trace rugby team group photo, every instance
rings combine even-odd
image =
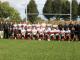
[[[80,0],[0,0],[0,60],[80,60]]]
[[[80,40],[80,26],[79,22],[75,22],[71,21],[69,23],[65,22],[63,23],[65,24],[61,24],[61,21],[60,23],[55,25],[43,23],[41,24],[37,23],[39,24],[33,24],[22,22],[18,23],[14,22],[15,23],[9,22],[0,22],[0,37],[6,39],[10,39],[8,38],[13,39],[24,39],[29,40],[27,39],[34,40],[48,40],[48,41],[52,40],[56,40],[61,41],[59,40],[63,41],[61,40],[66,41],[66,40],[69,41],[73,41]]]

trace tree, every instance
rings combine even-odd
[[[78,14],[78,4],[77,0],[72,0],[72,19],[75,20],[77,18]]]
[[[20,20],[22,18],[18,15],[20,15],[17,10],[10,6],[8,2],[2,2],[4,3],[0,2],[0,18],[3,18],[1,19],[6,18],[4,19],[9,18],[12,20]]]
[[[70,2],[68,1],[64,1],[66,2],[62,3],[62,14],[70,14]],[[69,17],[69,15],[67,15],[63,16],[65,15],[61,16],[65,19],[68,19]]]
[[[78,9],[78,16],[80,16],[80,4],[79,2]]]
[[[62,14],[70,14],[70,2],[68,1],[64,1],[66,2],[62,3]]]
[[[9,3],[7,2],[3,2],[5,3],[1,3],[0,6],[0,17],[3,18],[3,17],[6,18],[11,15],[8,13]]]
[[[34,0],[31,0],[29,4],[27,6],[27,11],[28,15],[27,13],[28,20],[32,23],[35,23],[36,19],[38,15],[38,12],[37,7]],[[35,13],[36,13],[36,14],[35,15]]]
[[[54,16],[58,19],[56,20],[60,19],[61,16],[56,14],[61,14],[62,10],[62,2],[64,1],[60,0],[53,0],[52,5],[52,13],[57,15]]]
[[[61,12],[62,6],[61,8],[62,1],[60,0],[54,0],[53,3],[53,10],[55,14],[61,14]]]
[[[21,20],[20,13],[19,15],[18,11],[13,8],[11,8],[9,12],[10,14],[10,18],[14,20],[16,19],[16,21]]]
[[[50,14],[52,14],[52,0],[47,0],[44,6],[43,10],[43,14],[49,21],[50,19],[51,18],[54,16]]]

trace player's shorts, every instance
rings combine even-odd
[[[75,35],[78,35],[78,31],[75,31]]]
[[[25,36],[25,39],[32,39],[32,34],[31,33],[27,33]]]
[[[22,34],[22,37],[25,37],[25,32],[20,33]]]
[[[71,39],[73,39],[75,34],[71,34],[70,38],[71,36]]]
[[[44,34],[39,34],[39,38],[43,38],[44,36]]]
[[[51,41],[52,40],[56,39],[54,38],[54,34],[51,34],[50,37]]]
[[[60,39],[65,39],[65,35],[64,34],[60,34]]]
[[[50,36],[48,34],[44,34],[44,39],[47,40],[48,40]]]
[[[0,31],[0,38],[3,38],[4,34],[4,31]]]
[[[60,35],[58,34],[56,34],[54,35],[56,40],[59,40],[60,39]]]
[[[38,37],[37,35],[34,35],[33,34],[32,39],[36,39],[37,41]]]

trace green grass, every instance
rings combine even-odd
[[[80,42],[75,41],[77,42],[70,42],[70,43],[66,41],[65,42],[61,41],[62,42],[56,41],[49,41],[51,42],[45,41],[39,41],[33,40],[35,41],[27,40],[8,40],[2,39],[4,40],[0,40],[0,60],[80,60]]]

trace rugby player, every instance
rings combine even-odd
[[[66,40],[70,40],[71,37],[70,36],[71,31],[70,31],[68,27],[65,31],[65,38]]]
[[[32,39],[32,26],[33,25],[29,24],[27,26],[26,34],[25,38],[28,39]]]
[[[37,34],[37,30],[36,27],[33,27],[32,30],[32,39],[33,39],[37,40],[38,38]]]
[[[60,35],[61,40],[64,40],[65,38],[65,31],[63,27],[62,30],[59,32],[61,32]]]

